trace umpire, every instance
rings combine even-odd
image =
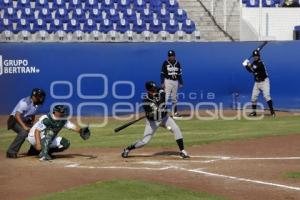
[[[26,97],[21,99],[15,107],[11,114],[10,114],[9,118],[7,122],[8,130],[12,129],[13,131],[17,133],[16,137],[10,145],[7,151],[7,158],[17,158],[17,154],[19,151],[27,136],[29,131],[32,126],[34,121],[35,121],[35,116],[37,112],[39,107],[43,104],[46,96],[45,92],[41,89],[37,88],[34,88],[31,93],[31,96]],[[29,151],[29,153],[32,149],[32,146]]]
[[[177,109],[177,92],[179,87],[183,87],[182,73],[182,69],[180,64],[176,59],[174,50],[169,50],[168,53],[168,58],[165,62],[164,60],[161,70],[161,87],[164,88],[166,95],[166,103],[168,103],[168,100],[171,94],[172,102],[172,116],[175,117],[181,117],[178,112]]]
[[[254,50],[252,54],[254,60],[251,64],[247,58],[243,63],[243,66],[245,66],[248,72],[253,73],[255,82],[253,87],[251,100],[252,102],[252,107],[253,111],[248,115],[251,116],[255,116],[258,114],[256,113],[257,101],[258,97],[261,90],[263,93],[263,95],[268,105],[270,110],[271,116],[275,117],[275,112],[273,108],[273,102],[270,96],[270,83],[268,75],[263,61],[261,60],[260,53],[258,50]]]

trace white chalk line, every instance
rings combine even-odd
[[[81,165],[78,163],[72,163],[64,166],[64,167],[68,168],[72,168],[95,169],[115,169],[136,170],[140,170],[161,171],[168,170],[172,169],[195,173],[213,177],[216,177],[238,181],[259,184],[269,186],[277,187],[291,190],[300,191],[300,187],[286,185],[275,183],[263,181],[232,176],[220,174],[215,173],[207,172],[200,168],[194,169],[188,169],[172,164],[168,164],[167,166],[154,168],[148,167],[137,167],[115,166],[89,166]],[[260,157],[256,158],[246,157],[238,157],[216,156],[193,156],[193,158],[216,158],[216,159],[204,161],[187,160],[183,161],[181,159],[180,164],[186,161],[191,162],[213,162],[223,160],[300,160],[300,157],[264,157],[266,158]],[[179,161],[168,160],[163,160],[161,161],[141,161],[136,163],[148,164],[153,165],[161,165],[166,164],[172,162],[179,162]]]
[[[67,168],[71,168],[92,169],[118,169],[122,170],[126,169],[127,170],[140,170],[159,171],[163,171],[172,169],[195,173],[213,177],[217,177],[221,178],[234,180],[237,181],[253,183],[270,186],[277,187],[285,189],[300,191],[300,187],[291,186],[287,185],[280,184],[268,182],[252,179],[243,178],[232,176],[220,174],[215,173],[207,172],[200,168],[194,169],[188,169],[176,166],[172,166],[172,165],[164,167],[159,168],[143,167],[134,167],[114,166],[102,166],[104,167],[96,166],[85,166],[77,163],[75,164],[71,164],[64,166]]]

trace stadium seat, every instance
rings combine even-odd
[[[65,9],[66,9],[66,5],[65,0],[53,0],[52,10]]]
[[[259,7],[259,0],[248,0],[246,3],[246,7]]]
[[[130,0],[118,0],[117,6],[118,10],[118,11],[125,12],[129,7],[130,9]]]
[[[162,24],[159,20],[155,19],[151,22],[153,23],[150,23],[150,28],[149,30],[153,33],[157,34],[163,30],[163,28]]]
[[[24,8],[23,10],[22,8],[21,18],[23,18],[30,22],[31,23],[33,23],[35,21],[34,10],[33,10],[30,8]]]
[[[164,8],[162,8],[158,14],[158,17],[162,23],[167,23],[170,19],[170,13]]]
[[[50,25],[50,27],[48,31],[50,33],[55,33],[60,30],[63,30],[63,25],[58,19],[54,19]]]
[[[33,26],[32,33],[36,33],[43,30],[47,30],[46,24],[44,20],[42,19],[37,19],[33,24]]]
[[[97,26],[95,22],[91,19],[88,19],[84,24],[83,32],[85,33],[89,33],[89,34],[94,31],[97,30]]]
[[[141,19],[137,19],[137,20],[133,25],[133,31],[138,34],[140,34],[144,32],[145,30],[146,32],[146,25]]]
[[[169,23],[166,24],[166,31],[171,34],[175,34],[179,29],[179,27],[177,21],[176,21],[172,19],[170,19]]]
[[[104,11],[109,12],[110,9],[114,9],[114,4],[112,0],[103,0],[101,4],[101,10],[106,10]]]
[[[10,19],[8,20],[14,23],[17,23],[19,20],[17,16],[17,14],[16,10],[12,7],[9,7],[5,9],[4,12],[3,18]]]
[[[25,32],[29,33],[25,35],[28,35],[32,30],[31,31],[30,26],[29,22],[26,21],[26,19],[19,19],[21,20],[17,23],[16,30],[15,28],[13,32],[16,34],[19,33],[23,31],[25,34]]]
[[[182,31],[183,31],[187,34],[192,34],[196,29],[195,24],[192,20],[188,19],[187,20],[186,19],[182,25]]]
[[[182,23],[187,19],[187,15],[186,11],[185,11],[182,9],[178,9],[175,13],[175,20],[181,23]]]
[[[90,18],[92,19],[97,23],[101,23],[102,22],[102,18],[100,10],[96,8],[93,8],[90,12]]]
[[[3,24],[2,25],[4,29],[9,31],[13,31],[13,26],[12,22],[8,19],[6,18],[2,18],[4,19],[1,19]]]
[[[129,25],[129,24],[125,19],[121,19],[118,23],[117,26],[116,31],[123,34],[130,30]]]
[[[124,17],[128,22],[133,24],[134,23],[136,22],[137,18],[136,14],[130,7],[129,10],[128,8],[124,14]]]
[[[178,10],[179,6],[178,2],[175,0],[168,0],[166,3],[166,7],[169,12],[174,13]]]
[[[150,10],[153,12],[159,12],[161,10],[162,6],[162,4],[160,0],[150,0]]]
[[[31,0],[18,0],[17,3],[17,7],[18,9],[31,8],[30,1]]]
[[[275,7],[276,5],[276,1],[274,0],[262,0],[262,6],[265,7]]]
[[[119,19],[119,15],[117,11],[116,10],[112,8],[111,10],[110,8],[108,15],[108,19],[113,23],[118,23]]]
[[[146,23],[151,23],[153,20],[153,14],[151,10],[149,9],[144,9],[142,13],[141,14],[141,19]]]
[[[45,8],[49,9],[49,7],[48,0],[36,0],[35,6],[35,10],[36,9],[42,10],[40,9]]]
[[[38,18],[43,19],[43,22],[44,20],[47,24],[48,23],[52,22],[52,16],[50,10],[47,8],[41,8],[43,9],[39,10],[38,14]]]
[[[67,27],[67,28],[66,32],[69,33],[73,33],[77,30],[80,30],[80,25],[79,21],[78,23],[76,19],[72,19],[68,22]]]
[[[71,12],[73,13],[72,17],[74,19],[75,19],[80,23],[84,23],[86,21],[85,14],[81,8],[77,8]]]
[[[91,10],[95,9],[100,9],[99,4],[98,6],[98,1],[96,0],[86,0],[85,5],[85,10],[93,11]]]
[[[67,23],[69,20],[68,13],[65,9],[61,7],[61,8],[58,9],[55,14],[55,18],[58,19],[63,23]]]
[[[113,30],[113,26],[112,22],[107,19],[104,19],[100,26],[100,32],[108,34],[106,33],[108,33]]]
[[[146,8],[146,4],[145,0],[134,0],[134,4],[133,2],[134,8],[135,10],[140,13],[144,11],[143,10]]]
[[[81,0],[69,0],[69,5],[68,9],[70,10],[74,10],[78,8],[81,9],[82,9],[82,7]]]
[[[0,2],[0,7],[1,9],[10,8],[10,7],[13,8],[13,1],[11,0],[3,0],[1,1]]]

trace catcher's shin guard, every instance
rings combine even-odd
[[[42,158],[48,158],[45,160],[48,160],[52,158],[49,155],[49,147],[51,143],[52,139],[54,135],[55,134],[51,131],[46,131],[46,135],[45,136],[41,141],[41,151],[39,155],[39,156],[42,160]]]

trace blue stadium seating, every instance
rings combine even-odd
[[[128,31],[130,28],[129,27],[129,23],[126,23],[128,22],[124,19],[123,19],[119,21],[117,25],[116,31],[120,33],[124,33]]]
[[[146,32],[146,25],[142,20],[138,20],[134,23],[133,27],[133,31],[136,33],[140,34],[144,32],[145,30]]]
[[[153,20],[150,24],[150,32],[157,34],[163,30],[163,28],[162,24],[159,20],[155,19],[157,20]]]
[[[132,31],[138,34],[148,31],[157,34],[163,31],[173,34],[179,31],[179,27],[182,27],[181,30],[188,34],[192,34],[195,30],[195,23],[189,20],[186,11],[180,8],[177,0],[37,0],[33,1],[29,0],[15,0],[14,5],[12,0],[0,0],[0,8],[3,17],[0,24],[0,31],[8,30],[16,34],[24,30],[33,33],[37,33],[42,30],[46,31],[51,34],[61,30],[67,33],[73,33],[78,30],[87,33],[91,33],[95,30],[104,33],[108,33],[114,31],[124,34],[128,31]],[[192,22],[188,25],[186,21]]]
[[[194,22],[188,19],[187,21],[186,19],[182,25],[182,31],[183,31],[188,34],[192,34],[196,29],[195,24]]]
[[[13,7],[13,2],[10,0],[1,0],[0,3],[0,8],[4,8],[5,9],[6,8]]]

